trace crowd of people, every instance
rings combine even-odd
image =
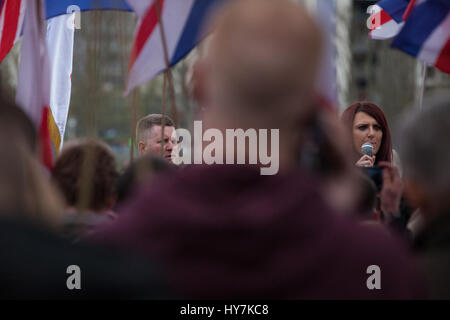
[[[177,166],[172,163],[177,144],[175,123],[167,115],[151,114],[138,121],[136,136],[139,157],[122,172],[118,172],[114,156],[109,147],[97,138],[66,141],[50,173],[39,166],[37,137],[33,125],[22,110],[2,96],[0,104],[0,144],[4,152],[1,158],[0,183],[0,297],[5,298],[33,298],[230,299],[450,299],[450,93],[441,93],[425,98],[423,110],[410,110],[402,119],[398,134],[392,135],[382,107],[367,101],[354,102],[340,115],[324,103],[315,85],[321,61],[322,37],[319,25],[303,8],[286,1],[243,0],[231,2],[212,17],[207,27],[214,34],[192,68],[191,94],[202,110],[198,115],[205,129],[213,128],[223,132],[230,128],[279,129],[279,173],[267,176],[260,174],[261,160],[254,164],[197,164]],[[69,287],[70,265],[81,268],[81,286]],[[392,136],[398,137],[398,150],[393,149]]]

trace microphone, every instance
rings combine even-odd
[[[369,142],[364,143],[361,147],[361,150],[364,155],[367,155],[371,157],[373,153],[373,145]]]

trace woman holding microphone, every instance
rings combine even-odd
[[[361,167],[378,167],[380,170],[379,183],[377,193],[378,202],[375,216],[375,220],[384,220],[384,223],[393,227],[407,236],[406,224],[411,213],[411,209],[401,205],[401,199],[403,191],[403,184],[397,168],[393,165],[393,154],[390,130],[384,113],[376,104],[364,101],[362,102],[356,102],[349,106],[342,114],[341,119],[351,138],[353,145],[353,160],[355,165]],[[379,180],[374,178],[374,182]]]
[[[380,162],[392,162],[392,144],[390,130],[385,116],[382,110],[374,103],[362,101],[364,102],[356,102],[349,106],[342,114],[341,119],[352,138],[355,165],[362,167],[372,167]]]

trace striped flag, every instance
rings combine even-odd
[[[395,22],[399,23],[403,21],[403,17],[409,5],[411,0],[382,0],[378,2],[377,2],[376,6],[377,5],[383,9]]]
[[[167,47],[169,64],[173,66],[186,55],[190,52],[201,38],[201,26],[211,9],[216,5],[227,0],[144,0],[127,0],[129,4],[135,11],[139,18],[130,59],[126,91],[126,94],[136,87],[150,80],[162,72],[166,69],[166,65],[157,10],[158,6],[156,1],[159,1],[159,5],[161,12],[161,18],[163,25]]]
[[[450,0],[418,0],[410,11],[404,26],[392,43],[392,47],[399,49],[430,65],[432,65],[444,72],[450,73]]]
[[[0,64],[6,56],[20,37],[25,10],[25,4],[26,0],[0,0]]]
[[[371,16],[370,15],[368,27],[370,28],[369,37],[378,40],[383,40],[391,38],[397,35],[403,26],[402,16],[409,3],[404,0],[383,0],[369,7]]]
[[[44,1],[28,1],[25,16],[24,32],[19,67],[18,83],[16,93],[16,101],[19,106],[23,108],[38,129],[41,162],[48,168],[51,169],[53,164],[53,158],[51,149],[48,123],[52,121],[51,111],[49,110],[50,96],[50,68],[45,37],[45,25],[44,16],[45,10]]]
[[[26,7],[27,0],[0,0],[0,64],[10,51],[14,45],[20,38],[22,30]],[[45,3],[46,19],[50,19],[57,16],[66,14],[75,11],[104,10],[111,10],[132,11],[132,10],[125,0],[104,0],[100,1],[94,0],[46,0]]]

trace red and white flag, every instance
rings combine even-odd
[[[38,129],[38,134],[40,146],[40,155],[42,163],[48,168],[52,169],[53,161],[48,124],[52,117],[49,107],[50,103],[50,67],[47,50],[45,20],[45,1],[28,1],[27,6],[21,51],[19,66],[19,73],[16,94],[16,103],[23,108]]]
[[[65,130],[69,109],[72,83],[71,82],[73,59],[73,54],[75,22],[75,13],[58,16],[48,19],[47,30],[47,42],[51,73],[50,86],[50,106],[52,117],[48,121],[52,150],[54,156],[58,155],[59,151],[62,147]]]
[[[0,0],[0,64],[6,56],[20,37],[20,35],[22,28],[25,11],[25,6],[26,0]]]
[[[166,60],[163,43],[161,36],[161,27],[160,18],[163,23],[167,57],[169,66],[173,66],[188,53],[202,38],[202,25],[208,15],[216,6],[227,1],[224,0],[127,0],[128,5],[135,11],[139,18],[132,50],[130,60],[126,90],[126,94],[136,87],[150,80],[159,74],[167,68]]]

